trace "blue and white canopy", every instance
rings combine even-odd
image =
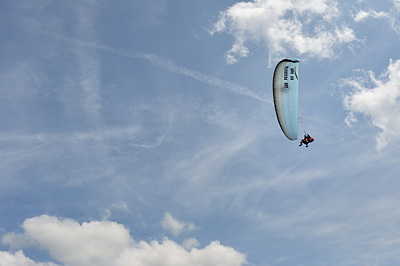
[[[274,72],[273,81],[273,94],[275,109],[278,121],[281,128],[286,137],[291,140],[298,140],[298,96],[299,74],[299,59],[282,59],[277,65]]]

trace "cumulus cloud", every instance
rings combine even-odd
[[[10,252],[8,252],[0,251],[0,266],[57,266],[57,264],[51,263],[45,263],[35,262],[29,258],[25,256],[25,254],[20,250],[14,253]]]
[[[192,237],[193,238],[186,239],[183,243],[183,247],[187,250],[191,250],[193,248],[197,248],[200,244],[197,239]]]
[[[398,132],[400,131],[400,60],[395,61],[391,60],[387,69],[381,76],[377,77],[372,71],[368,72],[367,80],[359,78],[353,78],[344,80],[342,85],[352,87],[352,92],[346,95],[343,101],[345,109],[350,111],[345,121],[349,126],[358,121],[356,114],[360,114],[371,120],[372,124],[380,129],[380,132],[376,138],[377,142],[377,149],[380,150],[386,146],[392,140],[399,138]]]
[[[344,24],[339,26],[334,23],[333,18],[338,17],[340,13],[335,0],[302,0],[298,1],[288,0],[283,1],[263,0],[254,0],[249,2],[239,2],[220,13],[220,16],[218,20],[210,31],[211,35],[220,32],[226,32],[234,37],[234,42],[231,49],[226,54],[226,61],[230,64],[237,62],[239,58],[249,56],[249,51],[248,44],[265,45],[268,47],[270,60],[283,56],[293,55],[298,56],[309,56],[321,59],[335,56],[335,52],[337,47],[344,44],[348,44],[356,40],[353,30]]]
[[[26,219],[22,227],[24,231],[22,234],[9,233],[2,237],[3,244],[7,244],[15,248],[24,248],[24,246],[18,247],[21,243],[32,243],[49,252],[52,258],[63,265],[74,266],[127,266],[131,265],[140,266],[206,266],[210,265],[229,266],[240,266],[246,264],[246,256],[230,247],[222,245],[217,241],[212,242],[204,248],[196,248],[200,245],[196,239],[188,239],[182,246],[167,238],[160,241],[155,240],[150,242],[142,241],[135,241],[126,227],[118,223],[107,221],[96,221],[80,223],[71,219],[61,219],[54,217],[43,215],[42,216]],[[4,251],[0,252],[0,266],[56,266],[53,262],[43,263],[35,262],[29,258],[28,259],[21,250],[14,253]],[[25,237],[25,241],[20,240]],[[3,262],[8,264],[1,264]]]
[[[178,220],[173,217],[170,213],[166,212],[162,221],[161,224],[164,229],[170,232],[175,236],[176,236],[183,232],[189,232],[195,230],[196,228],[194,224],[190,222],[183,222]]]
[[[238,266],[246,264],[245,256],[239,253],[232,248],[221,245],[218,241],[212,241],[209,245],[202,249],[193,248],[189,251],[185,250],[183,247],[168,239],[164,239],[161,243],[157,241],[153,241],[149,243],[142,241],[134,248],[126,250],[117,260],[116,265],[121,266],[125,265],[146,266],[207,266],[211,265],[226,266]]]
[[[22,236],[28,240],[37,242],[43,248],[49,251],[50,255],[58,261],[62,262],[68,265],[111,265],[116,255],[123,249],[133,243],[128,229],[121,225],[113,222],[105,221],[101,221],[85,222],[81,224],[71,219],[67,219],[61,220],[55,217],[43,215],[43,216],[27,219],[23,224],[23,228],[25,232]],[[15,245],[10,237],[6,234],[2,241],[6,244]]]

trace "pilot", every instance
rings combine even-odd
[[[308,147],[308,144],[314,141],[314,138],[312,137],[307,133],[306,133],[300,143],[299,146],[303,146],[301,145],[303,144],[307,145],[305,146]]]

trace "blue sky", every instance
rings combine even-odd
[[[398,154],[400,122],[400,1],[273,0],[233,1],[124,0],[20,1],[2,0],[0,12],[0,179],[0,266],[39,266],[122,265],[159,266],[251,265],[262,266],[304,265],[399,265],[400,231],[399,158]],[[272,103],[272,76],[275,64],[284,57],[300,57],[300,134],[306,129],[316,140],[307,149],[286,139],[279,128]]]

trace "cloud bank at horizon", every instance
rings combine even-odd
[[[3,244],[8,245],[13,249],[18,251],[14,252],[0,251],[0,265],[15,266],[25,265],[30,266],[57,266],[52,262],[36,262],[25,256],[22,250],[30,246],[35,246],[48,251],[51,257],[62,265],[77,266],[125,266],[129,265],[142,266],[205,266],[209,265],[232,266],[246,265],[246,256],[231,247],[225,246],[218,241],[213,241],[203,248],[197,248],[199,242],[192,238],[187,240],[181,245],[165,237],[162,241],[154,240],[148,242],[143,240],[137,241],[132,238],[129,229],[118,223],[105,220],[79,223],[72,219],[62,219],[52,216],[43,215],[37,217],[26,219],[21,227],[25,230],[22,234],[12,233],[5,234],[2,238]],[[169,215],[170,220],[178,221]]]

